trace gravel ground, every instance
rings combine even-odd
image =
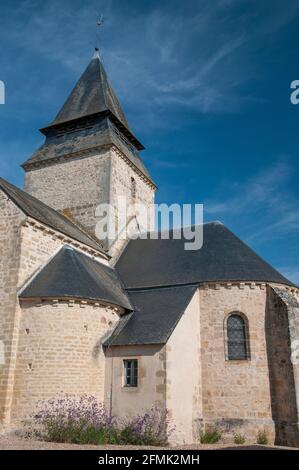
[[[0,436],[0,450],[135,450],[141,449],[162,450],[208,450],[226,449],[249,450],[262,450],[285,449],[299,450],[294,448],[263,446],[254,445],[240,446],[236,446],[229,444],[201,445],[199,444],[187,446],[173,447],[157,447],[121,446],[110,445],[102,446],[86,445],[64,444],[53,443],[21,438],[13,435],[6,435],[4,436]]]

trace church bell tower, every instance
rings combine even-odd
[[[145,148],[132,132],[118,99],[108,79],[97,48],[95,54],[53,122],[40,130],[45,136],[45,143],[22,165],[25,171],[25,190],[53,208],[60,211],[95,237],[97,224],[99,223],[98,208],[100,204],[108,204],[114,208],[113,216],[117,233],[130,224],[135,224],[134,230],[141,230],[153,228],[154,221],[153,206],[156,187],[139,154]],[[120,248],[122,243],[117,240],[101,240],[104,248],[114,255]],[[123,198],[130,209],[128,217],[124,218],[118,203],[119,196]],[[145,206],[149,209],[146,216],[139,216],[138,211],[134,212],[134,208],[140,205]]]

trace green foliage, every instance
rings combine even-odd
[[[234,436],[234,443],[238,445],[242,445],[245,444],[246,440],[245,436],[241,434],[237,433],[235,433]]]
[[[208,430],[206,431],[200,431],[200,442],[203,444],[214,444],[220,441],[221,437],[221,434],[216,430]]]
[[[113,440],[113,428],[95,427],[82,420],[82,421],[64,423],[62,422],[54,422],[47,421],[44,425],[43,433],[40,437],[46,441],[64,443],[86,444],[101,445],[109,443]]]
[[[167,417],[167,413],[157,408],[153,407],[146,413],[121,421],[110,415],[107,411],[103,404],[98,402],[95,397],[89,396],[83,396],[78,399],[66,396],[65,398],[55,399],[45,403],[40,411],[33,416],[33,421],[32,426],[28,435],[34,435],[43,440],[62,443],[88,444],[99,445],[111,444],[124,445],[144,445],[161,446],[167,444],[168,438],[173,429],[169,429],[169,425]]]
[[[78,444],[82,444],[103,445],[107,444],[124,445],[142,445],[161,446],[167,443],[164,437],[162,437],[154,432],[148,431],[137,433],[133,423],[122,428],[115,425],[108,427],[103,426],[99,427],[95,427],[91,424],[83,421],[74,423],[69,422],[64,425],[62,422],[57,422],[53,423],[47,422],[45,426],[42,438],[47,441],[64,443],[66,442]]]
[[[268,443],[268,437],[266,432],[264,431],[259,431],[257,435],[257,444],[262,445],[267,445]]]

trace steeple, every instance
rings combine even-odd
[[[132,133],[124,113],[117,97],[107,77],[106,72],[100,59],[98,47],[96,48],[92,59],[52,123],[41,130],[46,136],[51,129],[53,129],[82,118],[94,117],[99,114],[108,116],[115,125],[138,150],[144,149],[143,145],[140,143]]]
[[[90,62],[53,121],[40,130],[46,137],[43,145],[22,165],[25,170],[25,190],[49,206],[60,211],[92,236],[96,236],[96,228],[99,221],[98,208],[100,204],[110,204],[115,210],[115,222],[119,230],[123,230],[128,221],[124,222],[123,211],[118,208],[118,198],[121,196],[135,216],[138,227],[146,227],[146,219],[153,220],[153,204],[156,187],[139,154],[144,147],[132,132],[118,99],[108,79],[97,48]],[[119,248],[118,241],[101,240],[102,244],[116,252]],[[141,214],[137,221],[138,205],[145,204],[149,212],[141,221]]]
[[[54,120],[52,125],[64,123],[71,120],[91,115],[97,113],[110,112],[129,130],[129,125],[114,91],[109,82],[105,70],[100,60],[98,50],[96,50],[92,59],[81,77]]]
[[[105,69],[100,59],[98,47],[95,52],[90,62],[62,107],[52,122],[40,130],[46,137],[46,142],[21,166],[27,171],[47,161],[64,157],[96,147],[111,145],[118,147],[145,177],[154,184],[138,153],[145,148],[140,141],[136,138],[131,129],[117,97],[109,81]]]

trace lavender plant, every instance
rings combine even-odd
[[[170,428],[170,424],[168,421],[167,412],[153,406],[150,410],[143,415],[138,415],[133,418],[125,420],[121,423],[119,437],[119,444],[152,445],[164,445],[167,443],[169,436],[174,430]]]
[[[33,431],[36,436],[44,440],[56,442],[65,442],[83,444],[120,444],[143,445],[166,445],[169,435],[174,429],[170,429],[167,417],[167,412],[162,411],[154,407],[144,414],[122,420],[117,420],[114,416],[110,416],[105,406],[101,403],[93,396],[84,395],[79,398],[68,396],[51,400],[41,404],[41,408],[39,412],[33,416]]]

